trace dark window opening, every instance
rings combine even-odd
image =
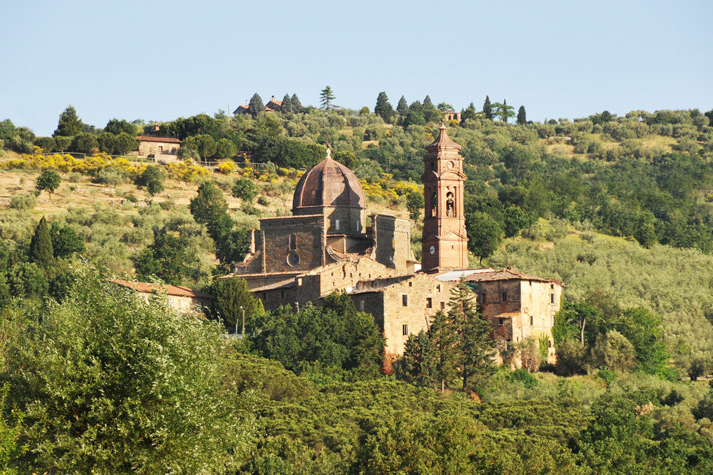
[[[402,333],[404,336],[408,335],[408,327],[405,323],[403,326],[402,324]]]
[[[291,234],[289,237],[289,249],[293,251],[296,250],[296,236],[295,234]]]
[[[499,320],[499,325],[502,325],[500,326],[504,325],[505,321],[505,320],[506,319],[502,318],[497,319]]]
[[[507,292],[502,292],[501,299],[502,302],[507,302]]]
[[[403,296],[402,294],[402,306],[407,306],[408,304],[408,295],[404,294]]]
[[[283,291],[281,291],[280,296],[281,294],[281,299],[284,299],[285,297],[285,292]]]
[[[554,304],[555,302],[555,295],[553,294],[550,295],[551,299],[551,304]]]
[[[482,305],[485,305],[486,303],[486,293],[481,293],[480,296],[480,302],[478,302]]]
[[[440,303],[442,311],[444,308],[445,310],[445,302],[443,301]]]
[[[530,325],[533,326],[534,324],[534,317],[532,316],[530,316]]]
[[[432,308],[432,298],[427,298],[426,301],[426,307],[428,308]]]

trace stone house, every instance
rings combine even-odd
[[[270,101],[265,105],[265,112],[272,112],[281,111],[283,101],[277,100],[273,94]],[[233,112],[234,115],[239,114],[245,114],[249,113],[249,101],[246,99],[246,103],[237,107]]]
[[[181,145],[181,141],[178,138],[146,136],[135,137],[139,143],[138,155],[147,158],[154,158],[155,162],[164,163],[172,162],[177,160],[177,155]]]
[[[168,306],[172,309],[179,313],[186,314],[200,314],[202,317],[202,309],[209,306],[214,297],[212,295],[197,291],[184,286],[177,286],[166,284],[159,284],[120,280],[111,280],[111,282],[122,287],[130,289],[136,292],[148,303],[152,296],[163,294],[166,295]]]

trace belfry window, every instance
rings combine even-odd
[[[455,205],[454,196],[452,192],[448,192],[446,196],[446,216],[451,217],[455,217]]]
[[[289,250],[293,250],[292,251],[296,250],[296,235],[294,234],[290,234],[289,239]]]
[[[431,198],[431,211],[432,209],[431,216],[436,218],[438,214],[437,211],[438,206],[437,208],[438,203],[437,194],[436,192],[433,192]]]

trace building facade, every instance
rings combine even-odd
[[[160,163],[169,163],[177,160],[177,155],[181,145],[181,141],[177,138],[145,136],[135,137],[139,143],[139,148],[138,155],[142,157],[151,158]]]

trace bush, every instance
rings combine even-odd
[[[112,186],[116,186],[120,185],[125,182],[126,177],[125,173],[120,169],[112,167],[108,167],[99,171],[95,180],[93,180],[97,183],[104,184]]]
[[[10,208],[20,210],[26,210],[33,209],[38,201],[33,193],[28,195],[17,195],[12,197],[10,203]]]

